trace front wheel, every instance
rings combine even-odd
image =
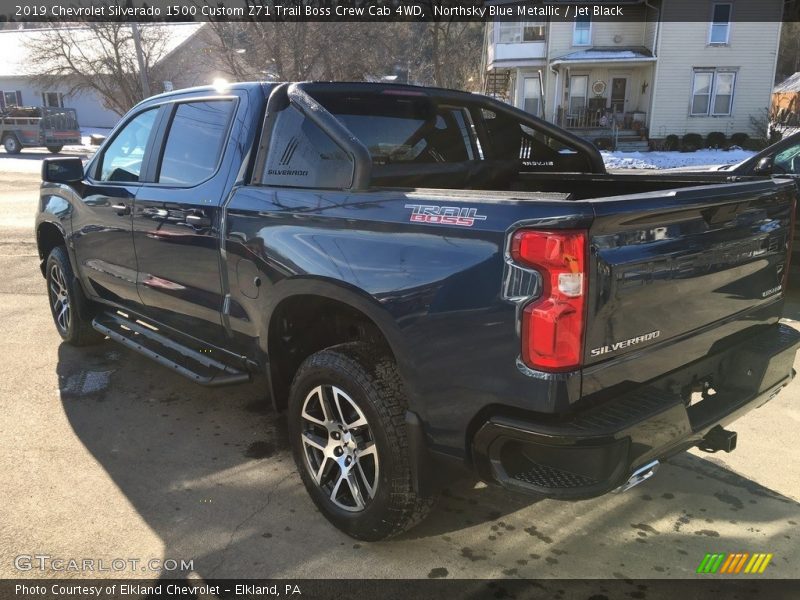
[[[48,146],[46,147],[49,152],[54,154],[58,154],[63,149],[63,145],[58,145],[54,146]]]
[[[72,271],[66,247],[58,246],[51,251],[46,263],[46,281],[49,302],[52,316],[58,332],[64,341],[75,346],[82,346],[94,344],[103,340],[104,336],[92,328],[91,323],[92,318],[91,307]]]
[[[18,154],[22,151],[22,146],[18,140],[15,135],[8,135],[3,141],[3,145],[5,149],[8,154]]]
[[[366,344],[350,342],[315,353],[302,364],[295,377],[290,394],[289,421],[293,455],[304,484],[312,499],[326,518],[347,534],[360,540],[377,541],[408,530],[424,518],[433,506],[435,497],[422,498],[413,490],[405,418],[407,407],[402,383],[394,362]]]

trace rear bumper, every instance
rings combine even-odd
[[[601,404],[577,410],[566,419],[534,421],[501,415],[492,416],[473,437],[473,461],[482,479],[496,482],[510,489],[556,498],[577,499],[601,495],[622,485],[636,469],[655,460],[663,459],[697,445],[709,431],[718,425],[725,425],[773,398],[794,376],[793,366],[795,354],[800,345],[800,332],[784,325],[776,325],[748,341],[702,359]],[[689,387],[708,382],[716,392],[687,407]]]

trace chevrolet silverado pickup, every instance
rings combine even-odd
[[[304,486],[323,515],[352,537],[375,541],[409,529],[428,513],[444,480],[466,474],[541,498],[582,499],[637,485],[652,476],[660,462],[688,448],[731,452],[737,441],[727,424],[773,398],[791,380],[800,334],[781,322],[797,189],[790,181],[725,181],[700,174],[658,176],[608,175],[595,147],[564,130],[496,100],[470,93],[403,85],[304,82],[279,84],[249,83],[177,91],[149,98],[130,110],[86,166],[77,158],[45,159],[35,232],[53,320],[64,342],[79,346],[111,339],[204,386],[234,385],[264,373],[275,410],[286,410],[292,451]]]

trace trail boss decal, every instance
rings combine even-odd
[[[645,342],[653,340],[659,337],[662,331],[658,330],[640,336],[622,341],[616,342],[612,344],[598,348],[592,349],[590,353],[592,357],[596,357]]]
[[[405,209],[411,209],[410,222],[415,222],[472,227],[476,221],[486,220],[487,216],[477,215],[477,208],[446,207],[430,205],[405,205]]]

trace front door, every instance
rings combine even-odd
[[[82,193],[82,200],[72,215],[73,241],[76,258],[80,265],[79,272],[85,289],[90,296],[125,307],[134,308],[140,304],[136,284],[137,265],[132,236],[132,211],[136,194],[141,185],[139,181],[151,152],[158,109],[152,108],[133,115],[89,165]]]
[[[228,128],[237,103],[233,98],[206,99],[176,102],[168,106],[167,126],[159,163],[156,167],[153,182],[142,186],[137,193],[133,218],[133,236],[138,264],[137,279],[139,294],[145,307],[145,314],[158,322],[212,343],[224,341],[224,330],[222,324],[223,293],[220,264],[220,232],[223,196],[229,179],[227,174],[215,177],[228,139]]]
[[[611,87],[610,100],[612,112],[616,115],[624,114],[626,110],[628,79],[625,77],[614,77],[611,81]]]

